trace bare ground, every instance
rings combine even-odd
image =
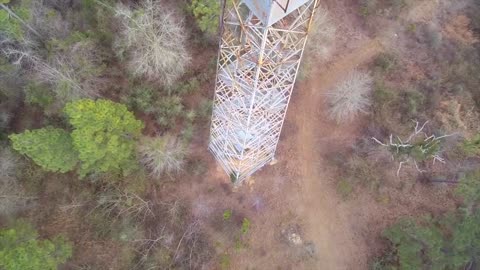
[[[363,269],[366,264],[366,254],[362,254],[362,243],[355,237],[350,226],[355,225],[346,220],[345,209],[339,207],[340,199],[337,194],[335,188],[329,180],[328,172],[318,154],[330,148],[341,145],[347,145],[353,143],[357,135],[358,123],[346,126],[338,126],[326,119],[323,100],[325,93],[346,75],[360,65],[370,60],[383,49],[377,39],[367,42],[351,52],[343,56],[326,70],[313,71],[317,74],[309,81],[297,102],[303,106],[296,106],[293,113],[295,120],[299,125],[299,131],[296,137],[296,147],[298,154],[297,161],[300,175],[303,179],[302,191],[304,195],[298,209],[300,215],[304,216],[306,232],[311,238],[319,250],[318,261],[322,269]]]

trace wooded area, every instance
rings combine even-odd
[[[221,2],[216,0],[0,0],[0,270],[35,269],[380,269],[479,269],[480,265],[480,4],[479,0],[321,0],[308,39],[306,51],[279,144],[276,165],[267,166],[236,189],[207,150],[217,59]]]

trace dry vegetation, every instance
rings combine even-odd
[[[366,113],[370,105],[371,105],[370,96],[372,89],[373,80],[369,74],[354,71],[346,76],[335,88],[327,94],[327,100],[329,107],[329,117],[339,123],[347,122],[352,120],[360,113]]]
[[[179,14],[175,14],[172,10],[165,9],[162,3],[157,1],[147,0],[136,10],[132,10],[129,8],[120,4],[115,8],[115,14],[122,26],[120,38],[117,39],[115,47],[120,58],[126,60],[129,71],[135,76],[144,77],[148,79],[156,81],[167,86],[172,86],[175,81],[183,74],[190,60],[189,54],[185,47],[187,38],[183,22]]]
[[[18,220],[31,224],[36,230],[30,241],[64,239],[67,261],[57,269],[270,269],[475,269],[479,267],[480,145],[480,4],[473,0],[446,1],[366,0],[359,1],[327,0],[318,8],[306,49],[302,81],[293,97],[278,149],[278,165],[266,168],[254,176],[249,185],[233,191],[228,179],[207,151],[208,130],[215,73],[218,2],[146,0],[137,1],[87,0],[0,1],[0,86],[0,269],[20,269],[5,266],[4,249],[24,252],[13,242],[3,243],[4,231],[21,232]],[[12,135],[52,127],[62,131],[63,148],[46,139],[23,141],[23,147],[12,148]],[[59,149],[70,153],[71,166],[62,173],[49,171],[48,166],[63,168],[56,154]],[[82,113],[66,115],[65,106],[91,99],[109,101],[101,108],[88,102],[76,109]],[[80,169],[85,162],[93,168],[87,172]],[[34,246],[37,255],[45,251],[43,246]],[[40,154],[41,164],[34,163]]]

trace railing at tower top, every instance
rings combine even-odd
[[[303,5],[311,0],[243,0],[243,2],[263,23],[263,25],[268,27],[274,24]]]
[[[286,6],[281,6],[283,5],[276,0],[274,0],[274,3],[278,4],[282,10],[286,13],[287,13],[289,4],[290,2],[290,0],[287,0],[286,4],[284,5]]]

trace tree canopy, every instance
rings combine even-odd
[[[62,129],[49,127],[35,130],[28,130],[20,134],[11,134],[9,137],[12,143],[13,148],[19,152],[29,157],[37,164],[48,171],[64,173],[73,170],[78,162],[78,154],[73,146],[72,139],[69,133]]]
[[[480,199],[479,193],[480,189],[480,171],[473,171],[462,177],[457,188],[457,194],[464,198],[466,208],[462,208],[458,210],[436,218],[426,217],[419,219],[408,218],[401,220],[384,231],[384,236],[393,244],[393,258],[385,257],[383,261],[377,262],[376,266],[381,266],[373,269],[395,269],[406,270],[429,269],[462,269],[480,260],[480,216],[480,212],[476,206]]]
[[[126,106],[107,100],[96,100],[83,99],[77,101],[71,102],[66,105],[65,110],[70,122],[74,129],[71,134],[74,147],[78,151],[81,162],[80,175],[83,176],[91,172],[121,171],[126,172],[135,164],[134,159],[135,141],[140,135],[144,124],[140,121],[135,119],[134,115],[128,111]]]
[[[12,227],[0,230],[0,269],[11,270],[53,270],[57,269],[58,265],[64,263],[72,254],[72,246],[61,237],[57,237],[52,240],[40,240],[38,234],[31,225],[22,221],[17,221]]]

